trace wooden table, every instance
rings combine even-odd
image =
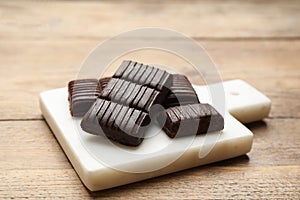
[[[195,199],[235,198],[240,199],[250,198],[257,199],[263,197],[268,198],[299,199],[300,193],[300,2],[283,0],[271,1],[190,1],[158,1],[144,2],[106,1],[102,2],[92,1],[85,2],[77,1],[25,2],[0,1],[0,83],[1,87],[0,100],[0,199],[29,198],[68,198],[76,199],[102,197],[120,198]],[[42,91],[65,86],[68,81],[76,77],[82,61],[94,47],[102,41],[120,32],[143,26],[155,26],[173,29],[192,37],[206,48],[216,64],[223,80],[242,79],[253,85],[271,98],[273,105],[270,116],[263,121],[246,125],[254,132],[254,142],[252,151],[247,155],[221,162],[176,173],[100,192],[90,192],[84,187],[60,146],[41,114],[38,103],[38,94]],[[193,80],[198,79],[184,64],[162,55],[149,57],[144,53],[141,61],[166,62],[178,66]]]

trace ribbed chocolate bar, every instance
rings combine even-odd
[[[71,81],[68,83],[68,87],[69,97],[68,96],[70,111],[71,115],[75,117],[80,117],[84,115],[95,101],[100,94],[100,88],[97,79],[83,79],[79,80],[75,80]]]
[[[213,107],[208,104],[189,104],[191,105],[178,106],[172,107],[167,109],[158,116],[158,121],[163,128],[163,129],[167,134],[170,138],[192,135],[196,135],[205,133],[210,132],[222,130],[224,127],[224,119]]]
[[[135,83],[152,88],[159,91],[163,91],[170,87],[171,85],[172,79],[172,75],[164,70],[151,66],[131,61],[123,61],[123,62],[116,72],[113,77],[116,78],[127,80],[131,82]]]
[[[118,69],[101,94],[101,98],[105,99],[138,109],[149,112],[152,105],[157,104],[161,104],[164,102],[169,90],[172,83],[172,75],[165,71],[154,67],[131,61],[123,61],[121,65]]]
[[[105,78],[101,78],[99,81],[99,84],[102,90],[103,90],[111,79],[111,77],[103,77]]]
[[[151,88],[127,81],[122,79],[112,78],[100,95],[100,98],[104,99],[124,105],[148,112],[150,111],[151,106],[157,103],[161,103],[162,98],[158,97],[162,96],[161,92]]]
[[[82,79],[70,81],[68,84],[68,91],[69,95],[68,96],[70,112],[72,116],[77,117],[82,117],[90,108],[100,94],[103,89],[107,84],[110,79],[108,76],[107,78],[103,78],[98,81],[97,79]]]
[[[90,133],[98,135],[104,133],[109,138],[125,145],[136,146],[142,142],[145,128],[143,126],[149,123],[149,112],[152,106],[157,103],[162,104],[168,93],[168,88],[170,87],[172,79],[172,75],[163,70],[153,67],[130,61],[124,61],[101,93],[99,97],[100,100],[97,100],[93,106],[84,117],[81,123],[82,129]],[[111,124],[118,124],[118,119],[128,120],[124,124],[122,123],[120,127],[114,129]],[[101,133],[101,127],[103,131]],[[123,113],[127,115],[122,115]]]
[[[200,103],[198,99],[197,95],[189,80],[188,80],[186,76],[179,74],[173,74],[173,78],[169,93],[164,103],[164,107],[167,108],[175,106],[191,104]]]
[[[81,123],[82,129],[90,133],[98,135],[106,135],[110,139],[118,142],[122,144],[131,146],[135,146],[139,145],[142,141],[144,136],[145,130],[144,126],[149,123],[149,115],[143,111],[109,101],[102,99],[98,98],[91,109],[85,116],[84,119],[95,123]],[[100,128],[101,125],[102,131]]]

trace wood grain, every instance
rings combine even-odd
[[[299,196],[300,148],[300,140],[298,131],[300,127],[297,119],[270,119],[263,122],[252,123],[247,126],[255,133],[253,149],[248,155],[209,165],[145,181],[95,193],[89,193],[82,185],[57,142],[44,121],[40,120],[34,121],[16,121],[0,122],[0,131],[1,135],[0,148],[1,165],[0,177],[1,181],[0,186],[0,198],[36,198],[46,196],[50,198],[58,198],[62,197],[69,198],[106,197],[120,198],[133,195],[137,198],[149,198],[155,194],[155,198],[184,198],[188,193],[190,198],[219,198],[224,195],[224,198],[243,197],[258,198],[268,195],[273,195],[279,198],[294,198]]]
[[[0,155],[1,159],[0,164],[0,169],[4,170],[23,169],[70,169],[71,167],[58,142],[55,137],[52,133],[44,120],[27,120],[23,121],[10,121],[0,122],[0,133],[1,137],[0,146]]]
[[[79,71],[80,65],[91,49],[98,44],[98,40],[84,41],[70,41],[56,41],[38,42],[0,42],[0,58],[2,66],[9,66],[0,68],[0,73],[4,78],[0,80],[0,85],[6,85],[0,94],[0,120],[15,119],[41,119],[41,115],[38,103],[38,94],[43,91],[61,87],[65,87],[68,81],[76,78]],[[222,80],[243,79],[269,96],[273,102],[273,108],[270,117],[300,117],[299,109],[300,107],[300,56],[300,40],[264,41],[208,41],[198,40],[198,42],[204,46],[216,64]],[[129,54],[117,60],[115,63],[120,63],[123,58],[131,59],[147,63],[159,63],[173,67],[178,71],[185,74],[195,83],[203,83],[198,74],[187,62],[176,56],[159,51],[150,51],[145,50]],[[210,79],[210,74],[203,74],[203,77]],[[127,40],[119,44],[124,45],[129,43]],[[109,71],[113,73],[115,67],[111,67]],[[181,41],[171,41],[174,43],[178,42],[181,45]]]
[[[149,198],[155,194],[155,198],[180,199],[189,194],[189,198],[198,198],[200,193],[203,198],[213,199],[219,198],[223,195],[227,198],[246,196],[250,198],[258,198],[272,194],[278,198],[294,198],[299,197],[299,178],[300,142],[299,133],[300,125],[297,119],[270,119],[263,122],[258,122],[247,125],[254,133],[254,146],[248,155],[209,165],[164,176],[138,183],[128,185],[109,190],[93,193],[88,192],[83,186],[53,135],[43,120],[29,121],[14,121],[0,122],[0,132],[2,140],[0,140],[0,177],[1,181],[0,186],[0,198],[37,198],[41,197],[56,198],[77,198],[100,197],[125,198],[133,195],[137,198]]]
[[[51,38],[62,38],[66,39],[75,38],[88,38],[109,37],[115,34],[135,28],[140,27],[161,27],[173,29],[193,37],[216,38],[235,38],[239,37],[246,38],[253,37],[260,38],[269,37],[273,38],[282,37],[299,37],[300,29],[299,25],[300,13],[300,6],[298,1],[290,0],[272,1],[271,5],[268,1],[221,1],[178,1],[174,2],[170,1],[163,2],[159,1],[149,1],[145,2],[137,1],[132,2],[126,1],[107,2],[83,1],[50,1],[42,2],[34,1],[30,2],[24,1],[23,2],[17,1],[1,2],[0,7],[2,11],[0,21],[1,27],[0,38],[4,39],[15,40],[32,39],[41,40]]]
[[[0,1],[0,167],[0,199],[92,199],[96,198],[129,199],[259,199],[300,199],[300,139],[299,135],[300,103],[300,4],[298,0],[252,1],[222,0],[152,1],[117,1]],[[102,41],[123,31],[146,26],[151,26],[175,29],[195,39],[204,46],[216,64],[222,80],[243,79],[257,88],[271,98],[273,106],[269,117],[263,121],[245,125],[254,133],[253,147],[250,154],[236,158],[108,190],[92,193],[84,187],[48,126],[42,117],[38,104],[38,94],[42,91],[65,86],[68,81],[76,77],[81,63],[92,49]],[[145,50],[126,55],[125,57],[147,63],[159,63],[173,67],[180,72],[185,73],[195,83],[204,83],[187,62],[173,55],[160,51]],[[142,37],[120,41],[120,47],[146,38]],[[163,38],[168,43],[183,45],[183,41],[177,38]],[[205,72],[201,75],[206,79],[213,78],[209,72]],[[112,73],[115,67],[110,67],[106,73]]]
[[[53,199],[59,198],[66,199],[112,198],[113,199],[126,199],[130,198],[139,199],[229,199],[235,198],[236,199],[244,198],[251,199],[258,199],[266,197],[274,197],[284,199],[299,199],[299,178],[300,168],[295,166],[259,167],[215,167],[208,166],[204,167],[200,167],[141,182],[123,186],[116,188],[98,192],[88,192],[82,185],[73,169],[61,170],[54,169],[44,170],[33,169],[25,170],[8,170],[0,172],[1,181],[0,183],[1,199],[37,199],[46,197]]]
[[[16,169],[70,169],[71,167],[63,153],[58,143],[44,120],[27,120],[25,121],[4,121],[0,122],[0,134],[1,138],[0,145],[0,155],[1,159],[0,164],[0,168],[9,170]],[[254,123],[247,125],[254,133],[254,142],[252,150],[249,155],[250,159],[246,162],[229,165],[238,166],[269,166],[300,165],[300,140],[299,133],[300,125],[298,119],[267,119],[264,121]],[[229,164],[223,163],[219,163],[218,165],[226,166]]]

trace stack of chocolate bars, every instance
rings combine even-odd
[[[164,70],[151,66],[131,61],[124,61],[112,77],[103,78],[99,80],[95,79],[87,79],[71,81],[68,85],[70,109],[71,115],[75,117],[83,117],[81,124],[82,129],[87,132],[96,135],[102,135],[112,140],[128,146],[137,146],[142,142],[150,120],[155,120],[163,129],[168,136],[172,138],[222,130],[224,127],[224,119],[213,107],[208,104],[201,104],[198,99],[197,95],[190,82],[184,75],[178,74],[171,74]],[[162,111],[156,111],[154,119],[150,119],[150,111],[158,104],[166,108]]]

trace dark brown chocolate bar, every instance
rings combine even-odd
[[[84,115],[95,101],[100,94],[101,89],[100,88],[97,79],[82,79],[80,80],[75,80],[71,81],[68,83],[68,87],[69,97],[68,96],[70,111],[71,115],[75,117],[80,117]]]
[[[81,79],[70,81],[68,84],[68,91],[69,95],[68,96],[70,112],[72,116],[77,117],[82,117],[90,108],[100,94],[101,92],[107,84],[110,79],[110,77],[106,77],[99,80],[95,79]]]
[[[100,98],[104,99],[124,105],[148,112],[150,111],[151,106],[157,103],[162,103],[161,100],[163,98],[159,98],[160,95],[162,95],[161,92],[151,88],[127,81],[122,79],[112,78],[103,91],[100,96]]]
[[[167,134],[170,138],[192,135],[196,135],[205,133],[210,132],[222,130],[224,127],[224,119],[211,105],[207,104],[192,104],[188,105],[178,106],[168,108],[163,112],[159,114],[158,118],[158,122],[163,128],[163,129]]]
[[[92,121],[95,123],[81,123],[82,129],[90,133],[98,135],[106,135],[110,139],[118,142],[125,145],[131,146],[135,146],[139,145],[142,141],[144,136],[145,130],[144,126],[148,124],[150,119],[148,113],[116,103],[102,99],[98,98],[89,112],[85,115],[85,119],[89,120],[90,122]]]
[[[170,87],[172,79],[172,75],[163,70],[153,67],[130,61],[124,61],[114,75],[109,81],[97,100],[84,117],[81,123],[82,129],[92,134],[101,135],[103,133],[109,138],[125,145],[136,146],[142,142],[145,128],[143,126],[149,123],[149,111],[154,104],[162,104],[168,93],[168,88]],[[111,124],[118,124],[118,119],[128,120],[120,127],[115,129],[112,128]]]
[[[163,91],[168,89],[171,85],[172,81],[172,75],[164,70],[151,66],[131,61],[123,61],[123,62],[116,72],[113,77],[125,80],[142,85],[148,87],[152,88],[159,91]]]
[[[167,108],[175,106],[191,104],[200,103],[197,95],[189,80],[188,80],[186,76],[179,74],[173,74],[173,78],[169,93],[166,100],[165,99],[164,107]]]
[[[110,81],[111,77],[103,77],[105,78],[101,78],[99,81],[99,84],[102,90],[105,88],[109,81]]]

